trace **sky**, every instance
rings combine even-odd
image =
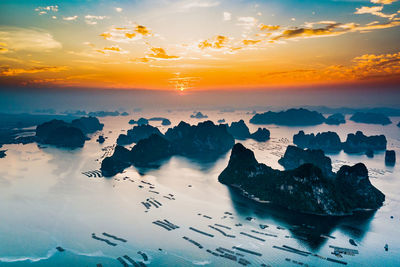
[[[394,0],[253,0],[73,0],[69,1],[1,0],[0,5],[0,88],[78,88],[175,90],[179,91],[227,89],[232,90],[267,90],[271,88],[305,88],[323,86],[361,86],[378,88],[388,86],[397,88],[400,82],[400,1]]]

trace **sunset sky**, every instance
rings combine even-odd
[[[0,88],[34,87],[131,88],[183,90],[210,89],[242,89],[288,87],[302,87],[331,84],[392,84],[399,85],[400,78],[400,1],[392,0],[287,0],[254,0],[123,0],[119,1],[81,0],[66,1],[2,0],[0,4]]]

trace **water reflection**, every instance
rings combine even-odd
[[[183,156],[173,156],[163,160],[155,162],[146,166],[147,167],[142,167],[134,166],[135,168],[141,176],[144,176],[150,172],[158,170],[164,165],[168,164],[173,158],[177,159],[177,160],[192,166],[194,168],[202,172],[208,172],[218,165],[221,160],[226,158],[228,153],[221,154],[203,154]]]
[[[260,220],[267,220],[272,221],[277,225],[281,226],[289,230],[293,237],[312,251],[316,252],[325,244],[332,234],[337,230],[344,232],[348,237],[360,241],[364,238],[370,227],[370,223],[373,218],[376,211],[368,211],[358,212],[351,216],[336,217],[312,215],[295,212],[275,205],[255,202],[241,195],[237,189],[229,188],[229,192],[232,202],[232,206],[238,214],[244,217],[249,217],[253,216]]]

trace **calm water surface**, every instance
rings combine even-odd
[[[236,192],[219,183],[216,177],[226,167],[230,152],[213,162],[200,162],[180,157],[172,157],[156,169],[136,169],[132,167],[112,178],[89,178],[81,173],[99,169],[101,158],[114,143],[118,135],[131,127],[127,122],[132,118],[159,116],[168,117],[175,126],[181,119],[194,124],[200,120],[189,118],[190,112],[179,112],[138,114],[137,116],[100,118],[105,125],[103,132],[108,138],[104,144],[96,144],[97,133],[81,149],[67,150],[33,144],[3,146],[8,149],[6,158],[0,159],[0,260],[0,266],[96,266],[99,262],[105,266],[123,266],[115,259],[126,254],[138,261],[143,259],[137,252],[142,251],[149,255],[147,266],[190,266],[194,265],[235,266],[231,260],[209,254],[206,249],[241,247],[262,253],[262,257],[249,255],[245,257],[254,266],[259,266],[263,263],[273,266],[297,266],[285,258],[306,263],[311,266],[342,266],[313,256],[306,257],[276,249],[272,247],[286,245],[347,262],[349,266],[400,266],[400,163],[393,167],[384,166],[384,153],[377,153],[371,160],[364,155],[349,155],[342,152],[331,155],[335,171],[343,164],[365,163],[369,170],[371,182],[386,195],[385,205],[376,212],[358,214],[354,216],[341,218],[329,218],[304,215],[249,201]],[[283,169],[277,162],[292,141],[292,136],[302,129],[307,133],[331,130],[337,132],[344,142],[347,134],[361,129],[366,135],[385,134],[388,140],[388,149],[394,149],[400,157],[400,129],[396,125],[400,118],[391,118],[396,123],[386,126],[367,125],[350,122],[339,126],[322,125],[313,127],[283,127],[272,125],[265,126],[271,131],[271,140],[261,143],[251,140],[243,141],[244,145],[255,152],[257,160],[275,168]],[[359,255],[340,258],[331,255],[332,250],[329,245],[354,248],[349,242],[350,237],[358,244]],[[223,117],[228,122],[244,119],[247,123],[251,115],[241,112],[220,113],[204,112],[215,122]],[[111,246],[91,238],[92,232],[101,237],[104,231],[126,239],[126,243],[116,241],[117,246]],[[295,236],[293,229],[297,225],[305,225],[310,229],[307,241]],[[215,223],[223,224],[233,229],[223,231],[236,236],[230,239],[207,226]],[[264,238],[265,243],[240,234],[240,232],[251,233],[251,229],[277,235],[276,237],[251,234]],[[167,231],[151,222],[166,219],[181,227],[172,231]],[[151,197],[162,203],[162,207],[147,209],[140,203]],[[192,231],[188,227],[194,227],[214,235],[213,239]],[[200,249],[182,238],[184,235],[200,243],[204,248]],[[164,133],[167,128],[157,122],[150,122]],[[62,253],[56,251],[55,246],[61,246],[67,250]],[[268,228],[261,230],[258,224],[268,224]],[[252,133],[258,126],[248,124]],[[330,235],[336,238],[322,238],[320,234]],[[175,200],[164,198],[170,194],[174,195]],[[153,184],[153,190],[142,181]],[[389,251],[384,250],[384,244],[389,244]],[[245,218],[250,216],[255,220],[249,221]]]

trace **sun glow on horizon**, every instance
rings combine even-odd
[[[211,2],[204,0],[178,0],[164,3],[154,0],[140,2],[102,1],[100,6],[88,1],[75,2],[43,6],[40,1],[23,1],[19,3],[9,0],[1,1],[0,48],[0,87],[13,86],[40,87],[78,87],[162,89],[184,91],[191,89],[232,88],[263,88],[277,86],[311,86],[316,84],[395,83],[400,82],[400,52],[398,46],[400,42],[400,0],[382,4],[371,1],[368,7],[359,2],[337,2],[313,0],[307,5],[298,0],[249,1],[229,0]],[[349,14],[340,21],[332,20],[340,14]],[[292,12],[293,4],[298,8]]]

